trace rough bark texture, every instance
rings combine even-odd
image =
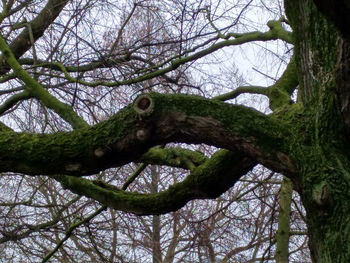
[[[127,192],[99,181],[92,181],[81,178],[69,176],[55,176],[54,178],[62,183],[63,187],[69,189],[73,192],[96,200],[105,205],[118,210],[135,213],[139,215],[162,214],[177,210],[182,207],[189,201],[195,199],[205,199],[216,198],[235,184],[241,176],[245,174],[255,166],[257,163],[243,156],[239,153],[235,153],[224,150],[220,150],[205,162],[194,169],[188,177],[182,182],[172,185],[165,191],[159,193],[149,194],[143,194]]]
[[[286,10],[289,22],[294,31],[293,35],[282,28],[282,20],[269,22],[270,31],[264,33],[256,32],[245,34],[229,34],[221,41],[204,50],[172,61],[169,66],[134,79],[126,80],[123,84],[135,83],[159,76],[226,46],[236,45],[253,41],[265,41],[275,39],[282,39],[295,45],[293,58],[285,73],[275,85],[267,88],[241,89],[246,92],[268,95],[274,113],[268,116],[246,107],[228,104],[217,100],[225,98],[225,94],[215,99],[176,94],[166,95],[151,93],[140,96],[130,105],[111,118],[89,128],[79,116],[52,96],[20,66],[18,60],[31,46],[26,28],[9,46],[5,39],[1,39],[2,58],[7,61],[0,65],[0,73],[8,72],[11,66],[15,75],[27,85],[28,92],[57,113],[75,129],[71,132],[47,134],[16,133],[5,127],[0,127],[0,172],[16,172],[31,175],[50,175],[72,192],[92,198],[109,207],[138,214],[160,214],[179,209],[189,201],[198,198],[215,198],[227,190],[243,175],[258,163],[283,174],[292,180],[294,187],[300,194],[307,212],[307,222],[310,235],[310,248],[314,262],[348,262],[350,257],[350,173],[349,148],[350,114],[350,82],[349,1],[303,0],[285,0]],[[188,169],[190,173],[185,180],[160,193],[142,194],[127,192],[102,182],[86,180],[80,176],[93,174],[108,168],[120,166],[130,162],[140,160],[152,163],[171,165]],[[30,24],[36,41],[59,14],[68,1],[51,0]],[[170,150],[159,148],[150,148],[170,142],[191,143],[203,143],[226,149],[219,151],[210,158],[184,150]],[[290,97],[299,83],[298,102],[292,105]],[[72,82],[77,81],[66,73],[66,78]],[[90,86],[96,86],[104,84],[98,82]]]
[[[288,17],[291,22],[296,39],[295,44],[295,51],[299,72],[300,86],[299,97],[305,108],[304,115],[308,121],[303,124],[307,140],[301,141],[296,147],[302,149],[298,154],[301,181],[300,192],[307,213],[308,227],[310,235],[310,248],[314,262],[348,262],[350,255],[350,223],[349,186],[350,182],[348,144],[346,126],[348,126],[348,96],[342,97],[349,92],[348,71],[349,63],[348,56],[347,39],[338,30],[342,28],[337,21],[332,21],[333,15],[326,16],[322,15],[312,1],[286,1],[286,9]],[[340,10],[343,6],[342,1],[316,1],[320,7],[326,2],[332,3],[330,10]]]
[[[254,110],[240,106],[236,106],[195,96],[154,94],[145,95],[149,101],[148,104],[140,99],[136,100],[134,104],[126,108],[110,119],[95,126],[76,130],[72,132],[43,135],[23,133],[3,132],[0,138],[1,145],[0,150],[0,162],[2,171],[8,171],[24,173],[32,175],[39,174],[64,174],[80,176],[95,173],[103,169],[114,167],[127,163],[138,158],[151,147],[160,144],[170,142],[205,143],[230,150],[243,152],[249,157],[260,162],[274,170],[292,175],[295,171],[292,160],[288,157],[290,132],[288,124],[284,125],[272,117],[266,116]],[[46,152],[50,146],[50,152]]]

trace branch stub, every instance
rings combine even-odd
[[[148,94],[144,94],[142,95],[141,95],[135,100],[133,108],[134,108],[137,113],[141,116],[148,116],[153,112],[154,104],[153,100],[152,99]]]

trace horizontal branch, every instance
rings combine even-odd
[[[197,151],[192,151],[187,149],[179,148],[168,148],[164,149],[157,147],[152,148],[144,154],[142,156],[140,160],[148,164],[160,165],[164,165],[174,167],[187,169],[191,170],[198,166],[198,165],[203,163],[207,158],[201,153]]]
[[[294,174],[296,168],[288,154],[290,147],[289,140],[292,136],[290,127],[282,122],[247,107],[227,104],[197,96],[175,94],[169,95],[150,93],[139,97],[130,105],[111,118],[92,127],[84,127],[71,132],[64,132],[49,134],[36,134],[28,133],[0,132],[0,172],[17,172],[32,175],[49,175],[64,174],[78,176],[93,174],[108,168],[121,166],[132,161],[136,161],[152,147],[166,143],[173,142],[197,144],[203,143],[241,153],[250,158],[265,165],[273,170],[286,174]]]
[[[204,57],[209,54],[213,53],[225,47],[235,46],[256,41],[268,41],[280,39],[292,44],[292,33],[283,29],[282,24],[283,20],[280,20],[274,21],[269,21],[267,26],[271,29],[266,32],[262,32],[258,31],[246,33],[229,33],[219,42],[217,42],[199,51],[193,52],[190,50],[186,51],[181,57],[173,57],[168,59],[166,63],[158,65],[154,65],[151,61],[144,61],[141,57],[130,54],[125,54],[119,58],[114,58],[112,59],[107,57],[103,58],[99,61],[94,61],[90,63],[81,65],[77,67],[70,65],[65,65],[59,62],[48,62],[38,61],[35,66],[53,69],[62,72],[68,81],[91,87],[105,86],[110,87],[114,87],[133,84],[148,80],[157,77],[164,76],[165,74],[177,69],[180,66]],[[109,68],[118,64],[127,62],[131,64],[133,60],[140,61],[150,65],[141,76],[132,77],[125,80],[113,81],[98,81],[94,82],[78,79],[69,74],[71,72],[83,72],[96,69],[97,68]],[[21,64],[34,64],[34,60],[25,58],[20,60]]]
[[[168,212],[177,210],[182,207],[189,201],[195,199],[199,199],[216,198],[231,187],[239,180],[239,178],[253,168],[256,163],[252,160],[241,155],[243,154],[220,150],[209,159],[193,170],[191,174],[187,176],[185,180],[174,185],[170,186],[168,190],[154,194],[142,194],[125,191],[82,178],[67,176],[55,176],[54,178],[62,184],[66,188],[80,195],[83,195],[98,201],[102,204],[115,209],[140,215],[153,214],[163,214]]]
[[[224,94],[219,95],[213,98],[215,100],[225,101],[237,98],[239,95],[246,94],[255,94],[266,95],[267,97],[268,91],[268,87],[256,86],[241,86],[232,91]]]

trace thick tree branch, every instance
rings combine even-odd
[[[289,156],[291,134],[290,127],[282,122],[246,107],[227,104],[219,101],[215,101],[201,97],[176,94],[166,95],[152,93],[141,96],[132,104],[122,110],[113,117],[92,127],[83,128],[70,132],[47,134],[13,133],[3,133],[0,137],[0,162],[1,172],[10,171],[33,175],[44,174],[48,175],[63,174],[79,176],[93,174],[105,169],[122,165],[137,160],[152,147],[170,142],[197,143],[204,143],[218,147],[240,152],[274,170],[289,175],[295,174],[296,170],[292,160]]]
[[[289,252],[289,248],[290,226],[290,218],[292,198],[293,186],[292,182],[286,177],[284,177],[283,180],[280,191],[280,197],[279,204],[280,206],[279,211],[278,228],[276,238],[276,256],[275,254],[276,263],[288,262]]]
[[[341,37],[339,37],[338,43],[338,61],[336,75],[336,79],[337,81],[336,90],[339,107],[342,114],[343,119],[347,133],[350,132],[350,85],[350,29],[348,25],[350,24],[350,1],[346,0],[333,1],[327,0],[313,0],[313,1],[319,10],[323,14],[333,23],[340,33]]]
[[[197,151],[193,151],[181,148],[171,148],[163,149],[159,147],[155,147],[150,149],[147,153],[143,154],[140,160],[143,162],[150,164],[164,165],[192,170],[193,169],[204,162],[207,158],[201,153]]]
[[[253,168],[256,163],[252,160],[243,156],[239,153],[234,153],[224,150],[216,152],[212,157],[192,171],[192,172],[184,181],[171,186],[168,190],[159,193],[151,194],[142,194],[123,191],[111,186],[101,184],[82,178],[67,176],[55,176],[54,178],[62,183],[63,186],[80,195],[86,196],[98,201],[104,205],[121,211],[130,212],[141,215],[152,214],[161,214],[177,210],[182,207],[189,201],[195,199],[200,199],[215,198],[230,188],[243,175]]]
[[[291,103],[291,96],[294,91],[297,87],[299,83],[296,64],[294,55],[293,56],[282,76],[278,79],[276,83],[269,88],[268,95],[270,102],[270,109],[276,109],[283,106]]]
[[[0,122],[0,132],[13,132],[13,130],[6,125],[4,123]]]

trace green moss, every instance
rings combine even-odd
[[[186,149],[178,148],[168,148],[164,149],[159,147],[154,147],[142,156],[141,161],[148,163],[155,164],[166,165],[170,166],[179,167],[192,170],[197,166],[205,162],[207,158],[201,153],[196,151],[191,151]]]
[[[107,165],[110,157],[102,160],[105,164],[100,163],[95,155],[95,150],[101,147],[101,151],[105,151],[108,157],[108,152],[113,151],[113,144],[121,140],[136,128],[134,126],[137,119],[137,114],[129,106],[118,114],[110,119],[92,127],[83,128],[70,132],[62,132],[51,134],[37,134],[25,133],[3,132],[0,135],[0,156],[2,156],[1,165],[3,171],[16,171],[29,174],[42,174],[64,173],[68,166],[70,171],[76,169],[77,174],[81,174],[85,171],[89,173],[100,170],[99,166]]]
[[[282,183],[280,190],[280,199],[279,204],[280,206],[279,211],[278,224],[278,228],[276,238],[276,254],[275,258],[277,263],[281,263],[288,262],[288,257],[289,255],[288,250],[289,246],[290,228],[290,217],[292,197],[293,183],[286,177],[284,177]]]
[[[334,80],[334,70],[337,62],[338,50],[338,46],[337,42],[339,38],[337,31],[332,23],[331,23],[319,12],[312,1],[290,1],[285,1],[287,15],[296,37],[294,52],[296,57],[299,79],[304,80],[300,82],[299,90],[299,94],[304,104],[311,103],[318,100],[323,91],[320,90],[325,84]],[[327,86],[331,88],[331,84]]]
[[[17,77],[23,81],[26,85],[26,91],[32,96],[36,98],[41,101],[44,105],[53,110],[61,117],[66,121],[74,128],[83,128],[88,126],[84,120],[77,115],[69,105],[63,103],[58,100],[53,96],[45,89],[21,67],[11,50],[8,46],[4,38],[0,35],[0,49],[6,61],[13,70]]]
[[[292,103],[290,96],[291,97],[287,92],[286,92],[277,88],[273,88],[269,90],[268,95],[270,102],[270,108],[275,111],[277,109],[284,106]]]
[[[158,214],[176,210],[183,206],[190,200],[197,198],[215,198],[234,184],[238,179],[255,165],[254,162],[246,160],[239,154],[235,154],[225,150],[220,150],[204,163],[198,167],[182,182],[170,186],[168,190],[154,194],[142,194],[122,191],[115,187],[99,181],[90,181],[86,179],[68,176],[55,176],[54,178],[62,183],[64,187],[78,194],[92,198],[107,206],[120,210],[140,214]]]
[[[286,132],[282,124],[276,121],[272,120],[267,116],[253,109],[242,106],[229,104],[219,101],[209,100],[203,97],[178,94],[167,95],[152,93],[151,95],[155,102],[155,115],[166,113],[175,112],[183,113],[185,116],[212,117],[213,120],[217,120],[221,126],[229,131],[234,132],[245,138],[251,137],[257,134],[274,137],[275,143],[278,143],[278,138],[283,139],[281,133]]]
[[[225,150],[220,150],[215,153],[211,158],[194,170],[189,177],[188,176],[184,182],[185,184],[187,181],[194,182],[190,184],[194,184],[199,191],[204,193],[211,198],[215,198],[219,196],[224,192],[228,190],[239,178],[243,172],[237,173],[240,175],[235,178],[240,163],[244,157],[243,155]]]

